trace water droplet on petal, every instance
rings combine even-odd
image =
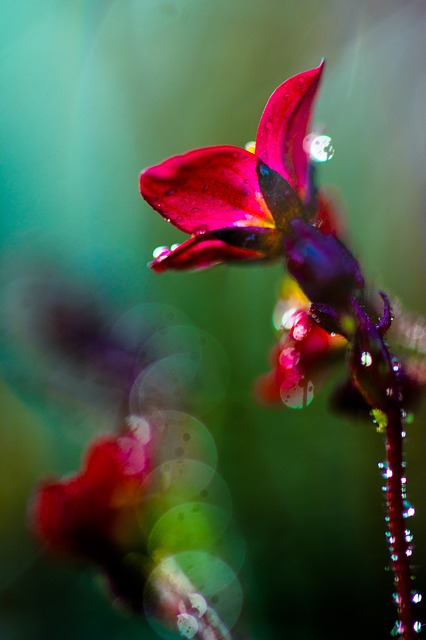
[[[422,595],[418,592],[413,592],[411,600],[412,600],[412,602],[416,604],[421,602],[422,600]]]
[[[159,246],[154,249],[152,254],[154,259],[157,259],[161,257],[165,257],[167,255],[171,252],[168,246]]]
[[[170,188],[166,190],[165,195],[167,196],[171,196],[175,194],[175,189]]]

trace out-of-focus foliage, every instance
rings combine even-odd
[[[181,241],[184,237],[148,208],[138,193],[138,171],[177,153],[210,144],[244,145],[255,133],[261,111],[272,90],[289,76],[328,60],[314,123],[333,139],[335,158],[319,169],[321,182],[335,185],[346,208],[352,247],[372,282],[398,298],[405,309],[426,314],[425,206],[426,100],[426,15],[423,0],[326,1],[302,0],[103,0],[83,1],[25,0],[1,4],[0,13],[2,61],[0,65],[2,180],[1,254],[2,318],[11,313],[8,302],[17,282],[42,264],[50,270],[63,269],[76,281],[90,281],[113,308],[126,309],[148,302],[170,305],[221,344],[229,360],[230,378],[226,399],[205,408],[203,420],[218,444],[219,469],[233,496],[236,515],[246,541],[246,562],[239,576],[245,599],[240,630],[243,637],[265,640],[287,636],[295,640],[366,637],[386,638],[393,624],[390,575],[382,571],[387,559],[378,463],[383,457],[383,441],[371,425],[350,423],[329,413],[326,400],[332,380],[303,412],[257,406],[251,394],[252,381],[266,369],[266,358],[273,340],[271,318],[282,267],[224,267],[193,274],[154,274],[145,269],[155,246]],[[26,531],[26,507],[31,491],[42,476],[76,471],[83,447],[102,426],[99,412],[52,395],[41,373],[47,362],[31,345],[12,346],[2,323],[2,415],[0,431],[0,638],[7,640],[154,638],[153,633],[140,622],[112,609],[91,575],[47,560]],[[426,590],[425,415],[420,410],[407,438],[408,492],[418,512],[413,525],[419,591]]]

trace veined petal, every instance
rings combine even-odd
[[[274,229],[262,228],[240,228],[236,227],[215,230],[211,232],[196,235],[172,250],[165,251],[149,265],[155,272],[161,272],[169,269],[184,270],[193,270],[205,268],[225,262],[257,261],[264,260],[274,260],[282,255],[282,234]]]
[[[319,67],[296,75],[286,81],[275,90],[266,105],[259,124],[256,141],[256,153],[265,164],[282,175],[298,193],[300,197],[304,198],[307,184],[308,162],[307,155],[303,148],[303,141],[306,135],[312,109],[324,65],[322,61]]]
[[[173,157],[158,165],[147,169],[140,175],[140,191],[145,200],[167,220],[183,231],[191,234],[219,229],[226,227],[275,227],[274,220],[265,203],[259,187],[257,172],[258,157],[246,150],[230,146],[221,146],[194,150],[180,156]]]

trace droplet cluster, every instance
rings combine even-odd
[[[403,516],[404,520],[408,520],[414,516],[416,511],[412,504],[407,500],[407,479],[404,474],[401,478],[400,490],[403,503]],[[389,480],[393,477],[393,471],[389,466],[387,462],[380,462],[378,465],[382,478],[386,481],[381,488],[387,496]],[[388,546],[390,558],[393,564],[397,563],[399,559],[398,553],[396,552],[395,545],[396,541],[388,527],[385,533],[386,539]],[[412,557],[414,547],[413,542],[414,538],[410,528],[407,525],[404,530],[404,537],[406,544],[406,548],[405,553],[408,558]],[[402,637],[405,631],[403,621],[397,620],[392,629],[390,634],[394,637]],[[418,605],[422,600],[422,594],[416,590],[412,590],[411,595],[411,602]],[[392,597],[399,610],[401,604],[401,597],[399,593],[395,592]],[[416,633],[420,633],[422,626],[421,621],[415,620],[413,624],[413,629]],[[388,513],[384,518],[389,528],[390,518]],[[395,575],[395,587],[398,587],[398,577]],[[405,461],[402,468],[406,467]]]

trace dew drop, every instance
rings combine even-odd
[[[193,215],[197,215],[199,213],[200,209],[199,207],[193,207],[190,209],[190,213]]]
[[[335,151],[332,141],[330,137],[326,135],[321,135],[317,136],[313,136],[310,141],[309,148],[309,156],[312,161],[322,163],[326,162],[330,160],[334,157]]]
[[[371,355],[370,352],[366,351],[362,352],[360,360],[362,366],[368,367],[372,365],[373,360]]]
[[[413,625],[413,628],[416,633],[420,633],[422,626],[421,622],[419,621],[415,621]]]
[[[190,639],[194,637],[198,630],[198,623],[196,619],[192,615],[185,613],[180,613],[177,617],[177,625],[179,632],[182,637]]]
[[[153,250],[153,254],[152,254],[154,259],[158,259],[159,258],[167,255],[171,253],[169,247],[165,246],[158,246]]]
[[[404,632],[404,626],[402,622],[400,621],[396,621],[394,626],[391,631],[391,636],[396,637],[400,635]]]
[[[169,188],[171,189],[167,189],[165,193],[166,196],[171,196],[175,194],[175,189]]]
[[[404,500],[403,505],[404,506],[403,517],[406,518],[413,517],[415,514],[415,508],[406,500]]]
[[[196,613],[199,618],[200,618],[206,613],[207,609],[207,604],[204,598],[201,594],[197,593],[193,593],[188,596],[188,598],[192,608]]]
[[[413,592],[411,600],[412,600],[412,602],[416,604],[421,602],[422,600],[422,595],[418,592]]]

